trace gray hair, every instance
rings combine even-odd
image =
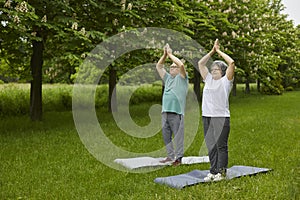
[[[217,60],[213,62],[211,66],[211,69],[214,65],[215,66],[219,67],[222,71],[222,76],[224,76],[228,67],[228,65],[224,62],[220,60]]]

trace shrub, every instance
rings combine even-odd
[[[72,88],[63,88],[63,87],[59,89],[59,94],[58,94],[63,108],[66,110],[71,110],[72,108],[72,90],[69,90]]]
[[[295,89],[291,86],[289,86],[285,88],[285,91],[293,91]]]
[[[161,101],[161,94],[162,87],[160,86],[144,86],[139,88],[132,94],[130,101],[131,104],[137,104],[143,102],[154,102]]]
[[[72,105],[72,97],[71,99],[72,91],[72,85],[62,84],[56,84],[54,85],[43,85],[43,111],[63,111],[70,110]]]
[[[14,115],[18,115],[29,114],[30,92],[30,84],[4,84],[1,86],[0,97],[0,116]],[[72,105],[73,85],[61,84],[44,84],[42,88],[42,94],[43,112],[56,111],[72,111]],[[130,104],[138,104],[144,102],[154,102],[161,101],[161,85],[158,84],[157,86],[149,85],[145,85],[138,88],[137,89],[133,86],[127,86],[118,90],[118,94],[122,93],[126,95],[128,91],[133,91],[130,100]],[[96,87],[95,100],[95,108],[101,108],[108,106],[108,85],[100,85]],[[85,106],[89,106],[90,99],[84,94],[77,94],[80,101],[80,105]]]
[[[4,84],[1,89],[0,96],[0,114],[1,116],[8,115],[14,115],[25,114],[29,113],[29,98],[30,100],[29,90],[22,88],[15,84],[7,84],[9,85]]]
[[[104,107],[108,105],[108,85],[100,85],[96,88],[95,103],[95,107],[97,108]]]

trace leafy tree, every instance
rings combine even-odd
[[[191,27],[195,34],[191,36],[199,42],[204,49],[201,53],[204,54],[198,56],[201,57],[206,53],[203,51],[210,51],[216,38],[218,38],[221,42],[223,50],[229,54],[233,53],[227,49],[227,40],[228,42],[227,34],[233,30],[237,29],[236,25],[229,21],[229,16],[227,12],[223,12],[227,7],[223,1],[193,1],[193,5],[191,7],[191,11],[190,13],[193,17],[194,25]],[[194,73],[195,80],[194,85],[194,91],[197,95],[200,100],[200,76],[199,72],[195,70]]]
[[[235,59],[237,68],[236,72],[236,80],[246,82],[246,92],[250,93],[250,83],[257,78],[258,88],[260,91],[260,83],[263,84],[262,92],[270,94],[281,94],[283,89],[282,84],[283,75],[279,69],[282,64],[280,63],[286,63],[285,58],[290,57],[290,51],[297,53],[297,48],[294,44],[296,38],[294,30],[281,12],[283,8],[283,5],[280,0],[271,0],[267,1],[259,0],[246,0],[240,1],[233,0],[229,1],[210,1],[214,9],[219,11],[228,15],[228,21],[233,25],[223,32],[222,36],[226,51],[227,48],[233,52],[228,52]],[[292,66],[295,66],[292,62]]]
[[[236,62],[237,70],[235,81],[246,82],[246,91],[250,92],[249,83],[257,79],[258,89],[268,94],[281,94],[283,87],[293,86],[299,84],[299,27],[295,28],[281,13],[283,6],[280,0],[231,0],[225,1],[221,0],[193,1],[186,0],[170,1],[146,0],[135,1],[129,0],[85,0],[81,1],[71,0],[54,1],[36,0],[23,1],[19,0],[1,0],[0,5],[0,30],[1,78],[25,79],[31,82],[30,112],[32,120],[39,120],[42,116],[41,93],[42,81],[52,83],[61,82],[72,83],[83,61],[92,49],[107,38],[122,32],[143,27],[152,27],[169,28],[186,34],[203,45],[203,50],[210,49],[215,38],[219,38],[224,51],[233,57]],[[114,61],[105,72],[102,81],[109,81],[109,99],[112,99],[113,91],[120,76],[128,71],[134,66],[150,62],[156,62],[161,54],[161,50],[141,50],[128,53]],[[197,69],[188,67],[190,76],[194,82],[194,90],[200,100],[200,77]],[[97,76],[97,69],[89,66],[84,74],[92,80]],[[193,63],[202,56],[195,55]],[[113,54],[112,48],[107,54]],[[115,107],[109,104],[109,109]],[[260,82],[263,85],[260,89]]]
[[[4,41],[5,45],[6,60],[12,60],[16,58],[24,57],[29,58],[29,54],[31,54],[30,63],[26,62],[22,64],[25,68],[30,65],[31,76],[30,105],[30,116],[32,120],[42,120],[42,70],[44,58],[44,52],[47,52],[45,57],[50,56],[56,57],[59,53],[65,55],[64,59],[68,58],[69,52],[63,52],[67,49],[76,49],[78,43],[83,46],[91,43],[89,38],[92,34],[85,31],[78,31],[74,27],[76,23],[76,13],[82,5],[70,0],[58,1],[52,1],[30,0],[28,2],[18,0],[14,1],[9,0],[0,4],[1,10],[1,21],[3,21],[1,29],[1,39]],[[22,51],[15,52],[14,48],[16,45],[9,46],[9,43],[21,44],[24,45],[25,55],[22,56]],[[64,44],[66,48],[63,48],[58,52],[53,49],[56,47],[63,47],[58,44]],[[93,34],[94,37],[102,34]],[[74,59],[73,55],[70,60]],[[50,45],[57,45],[55,47]]]
[[[186,13],[183,6],[186,1],[174,1],[170,2],[164,1],[151,0],[131,1],[121,0],[120,2],[110,1],[102,1],[101,8],[96,12],[91,12],[92,14],[88,18],[95,22],[96,26],[96,30],[104,31],[107,37],[112,36],[127,30],[131,30],[142,27],[157,27],[174,29],[178,31],[191,33],[191,30],[187,27],[192,21]],[[140,64],[151,62],[156,62],[161,53],[161,52],[153,50],[147,51],[139,51],[131,52],[119,58],[110,65],[106,73],[109,81],[109,103],[111,103],[114,88],[116,87],[117,80],[120,74],[123,74],[132,68],[132,66],[136,66]],[[109,104],[109,109],[116,107]],[[89,74],[94,74],[91,70]],[[162,41],[154,41],[158,43]]]

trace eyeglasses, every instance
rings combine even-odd
[[[211,69],[211,71],[220,71],[222,70],[218,68],[215,68]]]

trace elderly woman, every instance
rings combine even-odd
[[[229,95],[233,84],[234,72],[235,67],[234,60],[229,56],[220,50],[220,46],[217,38],[211,51],[202,58],[198,63],[199,70],[205,84],[203,91],[202,108],[202,116],[205,140],[208,151],[210,162],[210,173],[204,179],[204,181],[218,181],[226,178],[226,173],[228,162],[228,140],[230,129]],[[221,56],[225,61],[214,61],[209,70],[206,66],[208,60],[216,53]]]

